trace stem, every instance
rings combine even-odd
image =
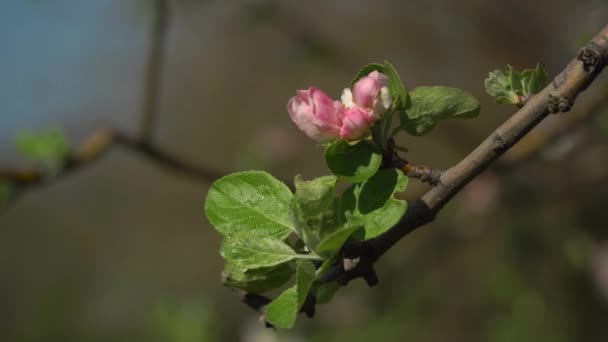
[[[387,140],[391,138],[390,134],[390,130],[392,125],[392,120],[394,112],[395,111],[391,109],[387,114],[387,115],[383,132],[383,140],[384,144],[383,149],[386,145]]]
[[[296,258],[302,259],[313,260],[321,261],[324,260],[324,259],[316,254],[311,252],[310,254],[296,254]]]
[[[162,83],[162,76],[166,52],[167,34],[170,22],[170,8],[167,0],[155,0],[155,16],[150,35],[150,45],[144,82],[144,89],[142,103],[142,112],[140,134],[141,139],[150,141],[153,137],[157,119],[158,120],[160,95]]]

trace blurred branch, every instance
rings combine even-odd
[[[416,229],[433,221],[441,209],[467,184],[521,139],[550,113],[566,112],[571,109],[578,94],[587,88],[608,63],[608,25],[606,25],[565,69],[554,78],[553,82],[539,93],[529,99],[527,103],[498,128],[472,152],[461,161],[441,174],[438,184],[410,205],[399,223],[382,235],[367,241],[346,243],[338,262],[322,275],[320,281],[325,282],[336,281],[344,285],[353,279],[363,277],[371,285],[375,284],[373,265],[378,259],[404,237]],[[346,271],[343,260],[359,258],[357,266]]]
[[[141,139],[148,140],[152,139],[154,134],[155,124],[158,116],[163,69],[166,50],[167,34],[170,22],[170,9],[168,0],[155,0],[155,14],[150,35],[150,44],[144,82],[144,87],[142,105],[141,130],[140,135]]]
[[[49,175],[37,168],[29,168],[14,170],[0,168],[0,181],[6,181],[13,185],[11,201],[25,190],[44,185],[57,180],[89,165],[98,160],[113,147],[119,145],[142,155],[164,167],[188,177],[204,182],[212,182],[221,177],[221,173],[205,168],[186,163],[159,148],[146,140],[132,138],[126,135],[108,130],[99,130],[89,137],[81,146],[70,153],[63,162],[63,168],[55,175]]]
[[[275,26],[279,31],[311,57],[319,58],[331,62],[335,61],[339,52],[335,47],[335,43],[331,42],[327,37],[317,31],[313,25],[304,20],[295,12],[291,9],[285,9],[281,7],[281,1],[277,0],[264,0],[262,1],[246,1],[241,5],[247,12],[251,23],[256,24],[263,23]]]
[[[160,94],[162,84],[161,80],[163,69],[170,14],[168,0],[155,0],[155,18],[152,25],[150,46],[144,82],[140,137],[137,139],[118,132],[106,130],[99,130],[89,137],[82,146],[72,150],[59,164],[64,166],[55,174],[50,175],[46,172],[38,168],[28,168],[16,170],[0,168],[0,181],[5,181],[11,184],[12,188],[10,201],[14,201],[23,191],[55,181],[100,159],[111,147],[119,145],[138,153],[167,168],[191,178],[206,182],[212,182],[222,176],[221,174],[211,170],[186,163],[160,149],[152,143],[155,124],[158,118]]]

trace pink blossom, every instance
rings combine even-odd
[[[339,138],[342,124],[342,117],[343,105],[338,101],[334,101],[327,95],[315,87],[311,87],[307,90],[298,90],[297,95],[291,98],[288,102],[287,109],[291,118],[296,125],[310,137],[315,140],[321,142],[327,141]]]
[[[361,78],[353,85],[352,96],[354,104],[363,108],[373,111],[375,116],[379,117],[390,107],[392,100],[388,91],[389,77],[377,71],[373,71],[368,75]]]
[[[341,138],[348,140],[357,140],[363,138],[375,120],[375,117],[367,111],[359,107],[355,106],[344,110],[343,114],[342,123],[339,134]]]

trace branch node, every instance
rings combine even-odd
[[[522,108],[532,97],[534,95],[530,94],[525,94],[523,95],[518,95],[518,103],[515,105],[519,108]]]
[[[424,166],[415,166],[410,164],[406,164],[400,169],[409,177],[416,178],[423,182],[427,183],[433,186],[435,186],[441,183],[441,177],[443,172],[439,170],[434,169]]]
[[[360,257],[358,257],[353,259],[345,258],[343,260],[343,267],[345,271],[349,271],[353,269],[357,266],[360,261]]]
[[[583,68],[585,72],[592,73],[600,66],[604,64],[604,58],[608,58],[602,54],[602,50],[600,46],[594,42],[590,42],[587,46],[582,49],[577,58],[577,59],[583,63]]]
[[[343,261],[337,265],[341,272],[336,278],[336,282],[342,286],[346,286],[351,280],[358,278],[363,278],[370,287],[375,286],[379,281],[376,273],[374,269],[373,264],[376,259],[376,255],[372,246],[368,241],[354,241],[344,245],[340,253],[340,259]]]
[[[569,96],[563,95],[549,94],[548,108],[549,112],[553,114],[563,112],[568,112],[572,107],[574,103],[573,98]]]
[[[504,151],[508,148],[508,145],[504,138],[499,133],[495,132],[493,135],[493,144],[492,148],[494,152],[499,153],[503,152]]]

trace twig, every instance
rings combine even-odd
[[[339,52],[334,48],[335,44],[330,41],[323,35],[315,31],[314,26],[310,25],[307,21],[293,15],[295,11],[284,11],[281,7],[281,1],[275,0],[268,1],[246,2],[243,7],[248,11],[253,20],[262,20],[277,27],[280,32],[286,35],[289,39],[308,52],[323,58],[329,58],[329,62],[337,60],[336,56]]]
[[[103,155],[113,147],[118,145],[138,153],[159,164],[173,171],[203,182],[213,182],[224,174],[212,170],[187,163],[162,150],[153,144],[143,140],[135,139],[123,134],[106,130],[99,130],[89,137],[79,148],[72,151],[63,162],[63,167],[58,174],[49,177],[41,170],[33,168],[14,170],[0,168],[0,180],[10,182],[13,186],[11,201],[14,201],[24,190],[44,185],[70,174],[101,159]]]
[[[167,33],[170,22],[170,8],[167,0],[155,0],[155,16],[150,35],[150,45],[144,81],[144,87],[142,103],[142,109],[140,139],[150,141],[153,137],[156,122],[158,114],[161,88],[162,84],[161,80],[162,76],[166,49]]]
[[[211,182],[221,176],[217,172],[186,163],[161,150],[152,143],[155,125],[158,118],[159,103],[162,83],[161,84],[166,48],[167,34],[170,22],[170,9],[168,0],[155,0],[155,14],[154,21],[151,27],[150,44],[144,81],[140,135],[139,139],[132,138],[121,133],[104,130],[97,131],[81,146],[66,157],[61,163],[63,167],[58,174],[48,176],[44,171],[33,168],[29,168],[18,170],[0,169],[0,179],[12,183],[11,202],[15,200],[22,192],[32,187],[43,185],[59,178],[64,177],[86,165],[97,160],[114,145],[120,145],[137,152],[168,168],[186,175],[192,178],[207,182]]]
[[[433,186],[436,186],[440,181],[442,173],[440,170],[433,169],[425,166],[407,164],[400,169],[409,177],[419,179],[421,182],[428,183]]]
[[[419,165],[414,165],[399,155],[397,146],[394,139],[390,138],[386,144],[386,148],[382,150],[382,161],[381,168],[396,168],[401,170],[409,177],[418,179],[424,183],[428,183],[433,186],[437,185],[440,181],[442,171]]]
[[[327,276],[321,276],[324,282],[347,279],[347,282],[373,270],[373,263],[405,236],[417,228],[432,222],[440,210],[467,184],[516,143],[550,113],[565,112],[570,110],[578,94],[588,86],[608,63],[608,24],[581,52],[553,81],[550,85],[528,100],[526,104],[497,129],[473,151],[460,162],[443,173],[438,184],[427,192],[418,200],[411,203],[401,220],[387,232],[371,240],[353,243],[361,251],[360,262],[353,270],[345,271],[342,263],[338,263],[327,271]],[[368,270],[357,270],[360,266]]]

